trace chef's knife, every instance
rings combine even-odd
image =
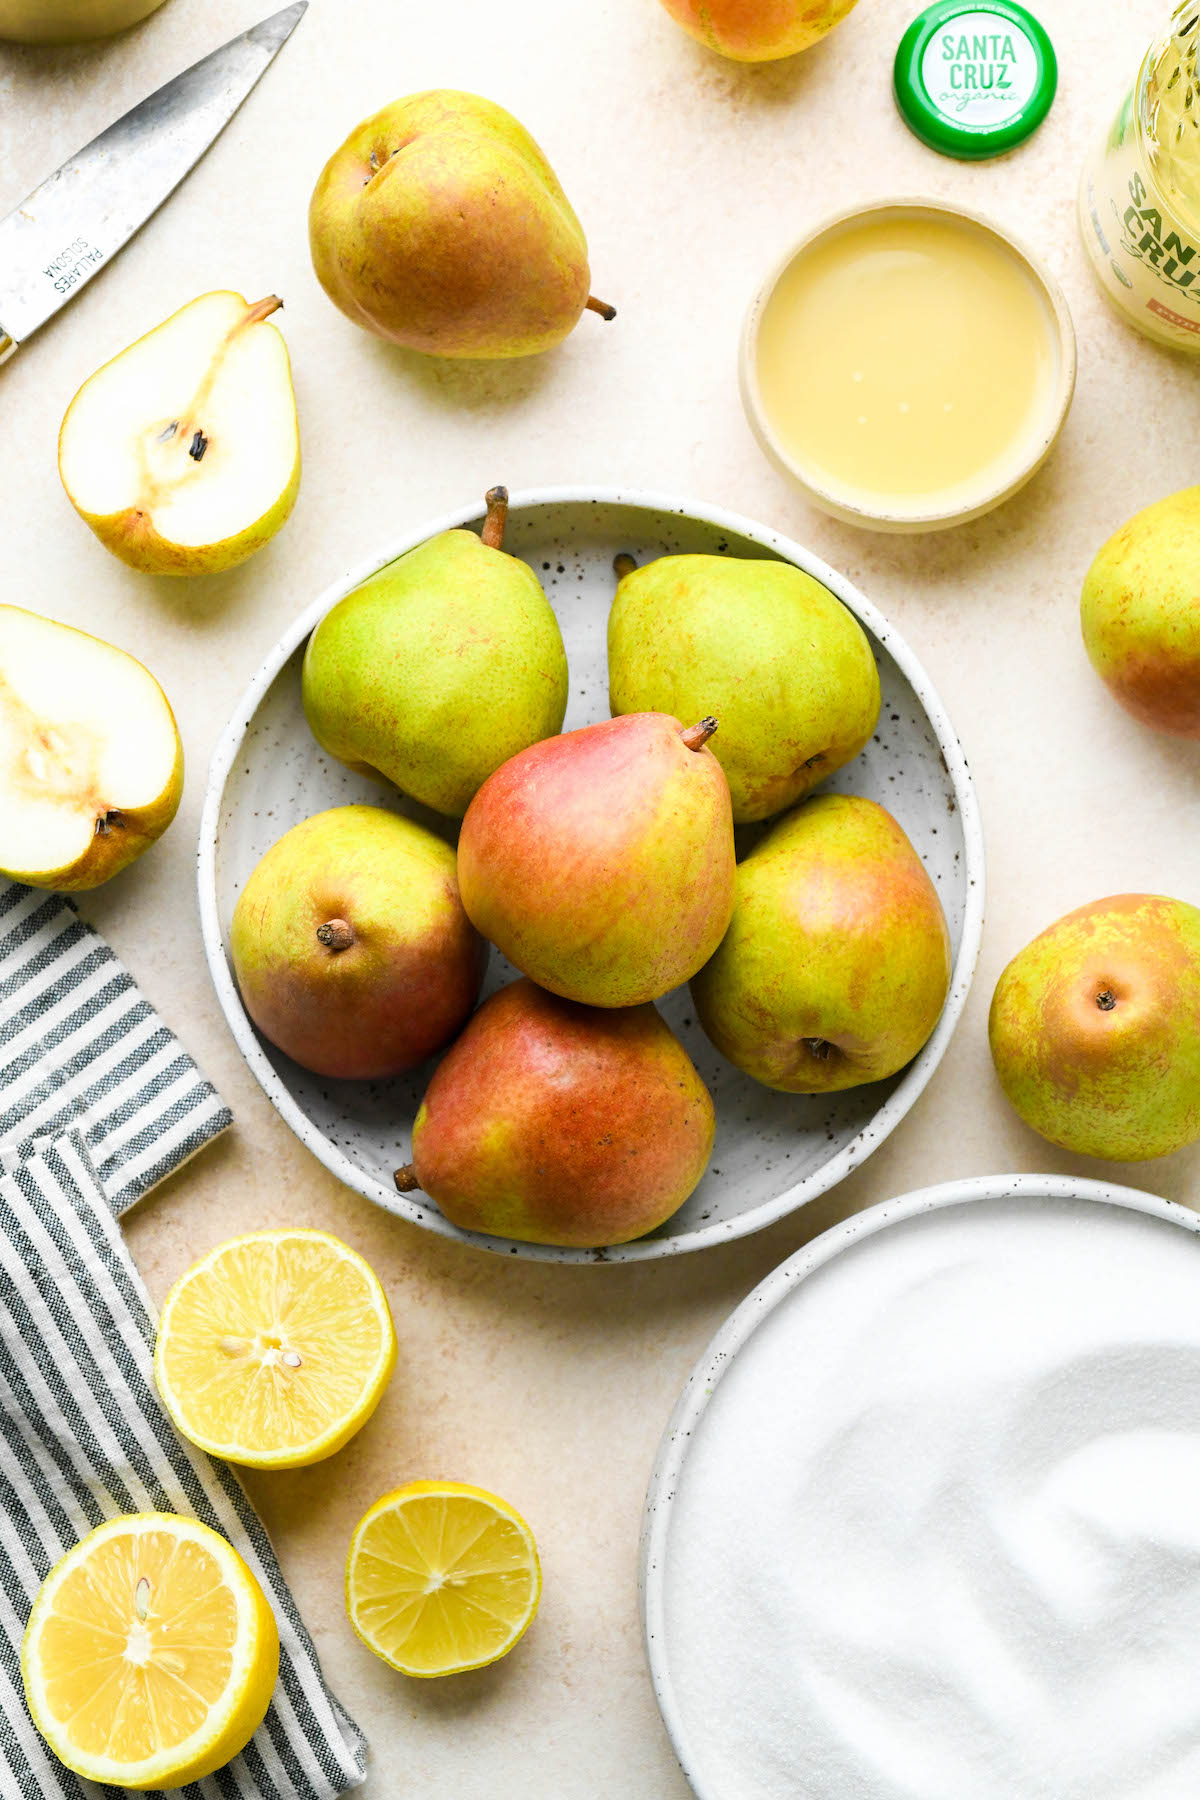
[[[299,0],[237,37],[150,95],[71,158],[0,222],[0,364],[4,361],[121,249],[189,173],[259,80],[306,10],[307,0]]]

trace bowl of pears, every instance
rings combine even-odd
[[[244,1057],[283,1118],[336,1177],[378,1204],[427,1228],[495,1252],[561,1261],[632,1261],[678,1254],[756,1231],[835,1185],[893,1130],[932,1076],[962,1010],[976,962],[985,896],[982,839],[972,780],[939,698],[904,640],[848,582],[786,537],[728,513],[655,495],[552,489],[513,497],[497,486],[483,500],[407,535],[331,586],[291,626],[248,688],[214,755],[201,828],[199,883],[205,947],[220,1001]]]

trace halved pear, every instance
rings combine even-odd
[[[98,886],[134,860],[163,833],[177,812],[183,781],[183,751],[172,710],[159,684],[144,666],[121,649],[75,629],[9,605],[0,605],[0,875],[34,886],[73,891]]]
[[[77,393],[64,418],[59,437],[59,471],[69,499],[107,548],[135,569],[156,574],[212,574],[234,567],[270,540],[292,511],[300,480],[300,451],[294,392],[286,343],[269,318],[283,303],[273,296],[251,305],[234,292],[212,292],[192,301],[96,372]]]

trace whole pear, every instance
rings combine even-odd
[[[807,49],[824,36],[846,16],[857,0],[661,0],[669,14],[701,43],[731,59],[750,62],[776,60]]]
[[[718,952],[691,983],[698,1018],[716,1047],[735,1065],[769,1087],[797,1093],[830,1092],[885,1078],[905,1066],[923,1047],[940,1017],[950,987],[950,938],[937,892],[905,833],[884,807],[863,798],[831,794],[810,799],[779,820],[739,865],[734,915]]]
[[[990,1011],[989,1038],[996,1071],[1007,1098],[1025,1122],[1051,1142],[1076,1153],[1120,1161],[1144,1160],[1168,1154],[1200,1138],[1200,910],[1185,902],[1157,895],[1121,894],[1079,907],[1042,932],[1010,962],[997,983]]]
[[[708,1163],[714,1139],[714,1103],[686,1053],[652,1005],[602,1011],[567,1001],[521,979],[488,999],[436,1069],[413,1126],[413,1163],[395,1175],[401,1192],[421,1187],[451,1221],[464,1229],[540,1243],[590,1248],[625,1242],[651,1231],[672,1214],[696,1187]]]
[[[1094,667],[1121,705],[1143,724],[1174,735],[1200,739],[1200,485],[1184,490],[1140,511],[1109,539],[1095,558],[1084,583],[1080,616],[1085,646]]]
[[[320,813],[291,828],[261,859],[238,897],[230,935],[230,951],[246,1010],[263,1035],[306,1069],[335,1078],[378,1079],[401,1073],[435,1053],[456,1033],[474,1006],[486,963],[486,948],[467,920],[459,899],[454,850],[418,823],[379,808],[351,804]]]
[[[324,749],[351,768],[384,776],[409,795],[441,813],[459,818],[486,778],[517,752],[560,731],[567,699],[568,669],[558,622],[530,567],[501,549],[507,498],[504,488],[491,489],[482,535],[462,528],[442,533],[395,561],[335,605],[318,624],[308,643],[302,671],[302,698],[309,726]]]
[[[645,712],[595,724],[533,746],[505,764],[479,791],[465,815],[459,842],[459,876],[464,905],[473,923],[524,973],[552,992],[597,1007],[626,1007],[653,1000],[690,977],[713,953],[728,924],[733,899],[734,849],[728,783],[706,742],[717,726],[711,717],[686,730],[673,716]]]
[[[582,228],[545,156],[526,130],[503,107],[471,93],[434,89],[400,99],[360,123],[326,165],[313,192],[309,213],[310,248],[315,271],[328,296],[351,320],[375,334],[419,351],[448,357],[507,358],[543,351],[568,336],[585,307],[611,319],[615,309],[591,297],[586,241]]]
[[[708,708],[722,721],[713,749],[728,778],[735,823],[766,819],[804,797],[818,782],[859,754],[875,730],[880,708],[879,676],[869,642],[857,620],[826,587],[789,563],[708,555],[664,556],[640,568],[629,557],[616,558],[620,580],[608,623],[610,706],[614,714],[653,710],[688,718]]]

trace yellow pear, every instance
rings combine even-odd
[[[272,538],[292,511],[300,481],[299,434],[287,347],[269,317],[283,304],[274,295],[251,305],[235,292],[212,292],[192,301],[97,371],[76,394],[64,418],[59,437],[59,471],[69,499],[104,545],[129,566],[148,573],[182,575],[216,574],[240,563]]]
[[[611,320],[616,310],[590,295],[587,247],[582,227],[542,150],[520,123],[502,107],[480,96],[455,90],[432,90],[400,99],[360,123],[329,160],[313,192],[308,219],[314,271],[329,297],[356,325],[414,350],[447,357],[495,359],[534,354],[558,344],[574,327],[585,308]]]
[[[145,667],[121,649],[75,629],[12,606],[0,605],[0,875],[32,885],[70,891],[96,887],[137,858],[164,832],[176,814],[182,790],[183,752],[175,720],[163,690]]]

